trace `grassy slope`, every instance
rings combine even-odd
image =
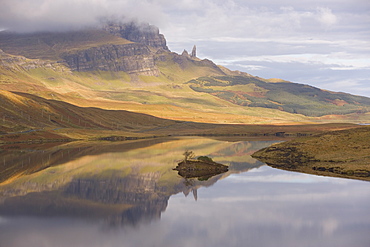
[[[310,137],[306,137],[295,139],[291,141],[274,145],[257,152],[252,156],[270,165],[278,168],[321,175],[334,176],[366,180],[370,180],[370,147],[369,143],[370,137],[370,127],[365,127],[331,132],[327,132]]]
[[[237,105],[253,107],[264,107],[274,109],[278,109],[282,111],[301,114],[308,116],[318,117],[326,115],[336,114],[343,115],[353,113],[362,113],[369,112],[370,108],[370,99],[365,97],[355,96],[350,94],[330,92],[306,85],[294,83],[279,82],[275,81],[271,83],[259,78],[251,76],[218,76],[216,77],[202,77],[188,82],[195,91],[209,93]]]
[[[164,73],[159,77],[146,77],[140,82],[131,82],[129,75],[123,72],[107,72],[97,71],[92,73],[80,72],[72,72],[60,64],[53,64],[47,67],[42,64],[35,68],[31,67],[35,60],[25,59],[23,67],[18,66],[16,61],[10,65],[12,69],[0,68],[2,75],[0,83],[0,89],[11,91],[16,91],[32,93],[47,98],[61,100],[85,107],[91,106],[109,109],[122,110],[122,109],[154,115],[160,117],[180,120],[219,123],[272,123],[307,122],[311,120],[301,115],[286,113],[278,110],[270,109],[243,108],[205,93],[194,92],[188,85],[181,83],[200,75],[207,75],[214,72],[207,66],[199,66],[197,73],[191,73],[192,70],[183,70],[174,63],[168,62],[169,68],[174,67],[172,73],[177,74],[177,78],[169,80]],[[192,68],[197,67],[189,61],[188,65]]]
[[[60,60],[60,55],[63,53],[76,51],[107,44],[112,44],[119,45],[131,43],[131,42],[103,31],[93,30],[87,30],[83,31],[79,31],[54,33],[47,32],[41,33],[19,34],[15,33],[0,32],[0,46],[2,50],[10,54],[19,55],[24,56],[28,58],[35,59]]]
[[[83,129],[87,133],[99,130],[102,131],[91,135],[97,137],[105,133],[103,131],[111,131],[113,135],[117,130],[121,135],[138,136],[146,137],[146,134],[136,134],[135,132],[158,127],[163,127],[177,123],[170,120],[161,119],[147,115],[120,110],[105,110],[97,108],[82,108],[61,101],[49,100],[29,94],[21,93],[13,93],[6,91],[0,91],[0,99],[2,103],[2,107],[0,111],[2,118],[0,122],[1,130],[5,132],[22,132],[31,129],[43,129],[47,130],[54,129],[61,129],[60,132],[68,136],[68,130],[63,133],[65,129],[77,129],[83,136]],[[11,135],[0,136],[2,140],[9,139]]]
[[[292,125],[284,126],[260,125],[236,125],[216,124],[198,123],[186,121],[176,121],[163,119],[144,114],[130,112],[122,110],[105,110],[91,107],[85,108],[69,104],[61,101],[49,100],[29,94],[23,93],[14,93],[6,91],[0,91],[0,100],[2,104],[0,111],[0,125],[2,133],[0,136],[0,142],[23,142],[29,140],[41,140],[74,138],[75,139],[94,139],[115,136],[120,138],[125,137],[133,137],[137,138],[150,137],[158,135],[164,136],[171,135],[267,135],[275,135],[276,132],[286,132],[287,134],[306,133],[315,133],[328,130],[357,127],[356,125],[346,124],[339,124],[296,126]]]
[[[88,72],[72,72],[62,64],[43,60],[35,60],[12,56],[16,61],[4,66],[0,66],[0,89],[11,91],[25,92],[34,94],[50,99],[65,101],[83,107],[96,107],[113,110],[127,110],[175,120],[217,123],[250,124],[297,124],[319,122],[369,122],[370,114],[355,114],[343,116],[317,117],[307,117],[301,114],[295,114],[282,111],[277,107],[266,108],[241,106],[237,101],[245,95],[257,92],[263,94],[269,93],[269,90],[255,85],[229,85],[213,86],[208,88],[217,91],[243,92],[238,94],[232,93],[222,97],[218,94],[192,90],[186,82],[201,77],[232,75],[242,75],[257,82],[265,82],[266,80],[243,73],[230,71],[226,68],[218,67],[209,62],[196,59],[189,59],[174,53],[161,53],[156,55],[156,63],[161,73],[159,77],[141,76],[133,78],[125,72],[106,72],[100,71]],[[0,33],[0,47],[9,52],[35,58],[45,58],[57,60],[61,53],[73,50],[83,49],[108,43],[115,44],[124,44],[128,41],[101,31],[91,30],[90,31],[53,34],[49,33],[20,35]],[[268,99],[268,103],[276,106],[285,104]],[[270,84],[287,84],[279,80],[272,79]],[[230,96],[238,96],[231,100]],[[14,39],[13,45],[9,42]],[[23,47],[18,50],[14,47]]]

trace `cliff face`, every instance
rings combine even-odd
[[[117,45],[105,45],[91,48],[71,53],[63,54],[62,57],[71,69],[75,71],[90,71],[94,70],[113,71],[123,71],[132,74],[137,74],[151,76],[159,76],[159,71],[155,65],[154,57],[157,50],[169,51],[164,36],[159,33],[159,29],[157,27],[147,24],[139,24],[132,22],[124,24],[112,23],[107,24],[103,29],[111,34],[136,43]]]
[[[133,42],[135,42],[152,47],[157,49],[161,49],[169,51],[168,46],[167,48],[166,41],[164,35],[160,34],[158,28],[152,25],[144,23],[139,24],[134,22],[124,24],[112,23],[108,23],[104,28],[105,31]]]
[[[203,67],[199,70],[205,72],[190,77],[191,78],[208,74],[225,75],[212,61],[196,59],[196,48],[194,47],[191,54],[179,55],[170,51],[167,46],[165,37],[160,33],[158,28],[149,24],[132,22],[123,24],[110,22],[101,28],[89,30],[62,32],[19,34],[0,32],[0,48],[5,52],[0,51],[0,67],[13,68],[20,71],[46,67],[64,73],[66,72],[65,64],[71,71],[111,71],[115,72],[122,71],[130,74],[132,82],[141,80],[137,75],[152,76],[158,76],[161,74],[160,70],[169,66],[176,66],[183,71],[188,70],[192,73],[196,67]],[[13,55],[5,57],[4,53]],[[22,56],[20,59],[15,56]]]
[[[71,69],[75,71],[90,71],[94,70],[113,71],[123,71],[129,73],[137,73],[152,76],[157,76],[159,72],[155,65],[153,55],[148,47],[140,44],[132,43],[133,44],[119,45],[105,45],[98,47],[94,47],[73,53],[62,54],[62,57]]]

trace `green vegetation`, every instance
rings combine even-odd
[[[210,163],[215,162],[212,160],[213,159],[207,156],[199,156],[197,159],[197,160]]]
[[[296,114],[302,114],[308,116],[317,117],[325,115],[342,115],[354,113],[362,113],[370,111],[370,99],[365,97],[357,96],[341,93],[336,93],[323,90],[310,86],[301,84],[281,82],[270,83],[265,80],[256,77],[234,76],[216,76],[212,77],[203,77],[187,82],[194,91],[211,94],[240,106],[257,107],[276,109]]]

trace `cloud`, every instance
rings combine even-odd
[[[275,55],[253,56],[242,57],[238,57],[233,60],[220,61],[220,63],[247,62],[246,61],[255,62],[259,62],[290,63],[294,63],[313,64],[330,66],[330,69],[335,70],[351,70],[366,69],[370,70],[370,59],[366,57],[353,57],[346,53],[338,52],[339,53],[323,54],[293,54]]]
[[[316,10],[318,10],[318,14],[317,12],[319,22],[326,26],[330,26],[334,25],[337,21],[337,17],[333,14],[331,9],[327,8],[320,7]]]
[[[103,17],[119,19],[134,19],[147,22],[154,24],[160,24],[164,17],[162,13],[161,6],[154,2],[149,0],[145,1],[138,1],[128,0],[124,1],[108,0],[19,0],[15,1],[11,0],[3,0],[0,12],[0,27],[21,32],[46,31],[63,30],[81,28],[88,26],[94,26],[99,24],[99,20]]]

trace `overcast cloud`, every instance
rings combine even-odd
[[[96,25],[101,17],[135,19],[157,25],[165,36],[171,50],[180,53],[185,49],[190,50],[195,43],[198,49],[198,57],[210,59],[229,68],[243,71],[265,78],[277,77],[295,82],[313,85],[327,90],[347,92],[370,97],[370,2],[366,0],[303,0],[299,1],[287,0],[245,0],[147,0],[143,1],[125,0],[1,0],[0,27],[21,31],[60,30]]]

